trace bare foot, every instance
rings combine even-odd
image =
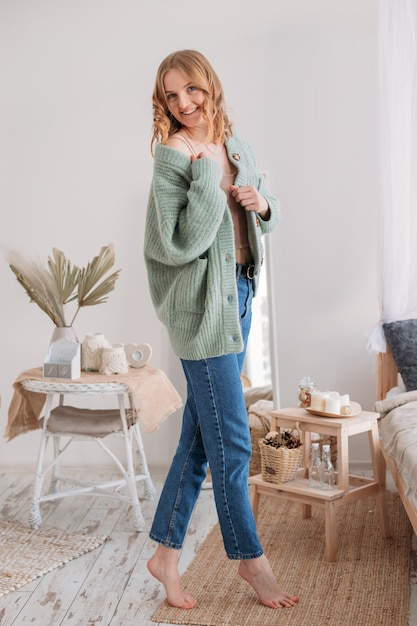
[[[182,590],[180,580],[178,569],[178,565],[179,551],[159,544],[155,553],[147,563],[147,567],[149,571],[157,580],[163,584],[166,592],[168,602],[171,606],[184,609],[191,609],[195,606],[197,602],[192,595]]]
[[[252,586],[262,604],[271,608],[280,608],[293,606],[299,601],[299,597],[288,594],[279,587],[266,556],[262,555],[261,557],[253,559],[242,560],[239,565],[238,572],[240,576]]]

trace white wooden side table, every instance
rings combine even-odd
[[[385,498],[385,473],[378,433],[378,413],[363,411],[355,416],[325,417],[314,415],[302,408],[289,408],[271,411],[271,430],[296,427],[304,444],[304,449],[302,465],[293,480],[278,484],[264,481],[261,474],[250,477],[249,482],[251,489],[251,500],[255,518],[257,517],[260,495],[266,495],[288,499],[302,503],[303,518],[311,517],[311,506],[319,506],[324,508],[325,520],[325,552],[327,561],[335,561],[337,551],[336,520],[336,510],[344,505],[372,495],[376,496],[382,538],[390,537],[390,531]],[[308,472],[312,432],[336,436],[337,440],[337,487],[328,491],[308,486]],[[373,478],[358,476],[349,473],[349,436],[366,432],[368,435],[373,472]]]
[[[22,387],[27,391],[46,395],[46,399],[42,421],[42,428],[30,517],[30,524],[35,530],[41,524],[40,504],[43,502],[90,493],[100,496],[111,496],[131,505],[134,529],[141,531],[145,524],[137,492],[137,481],[144,483],[144,497],[152,499],[156,492],[150,476],[132,394],[128,385],[120,382],[116,382],[110,376],[108,381],[95,382],[90,372],[87,383],[83,378],[72,381],[59,382],[55,379],[34,380],[29,378],[22,381]],[[60,462],[70,444],[78,440],[94,441],[114,462],[120,473],[120,478],[103,482],[93,482],[87,478],[80,480],[60,473]],[[118,409],[88,409],[75,407],[66,404],[64,399],[69,396],[113,396],[117,399]],[[124,459],[120,459],[104,441],[109,436],[121,437],[124,441]],[[48,441],[53,438],[54,450],[53,461],[44,468],[45,452]],[[48,493],[42,494],[44,480],[47,474],[51,474],[51,483]],[[69,488],[58,488],[61,483],[70,484]],[[60,446],[65,437],[65,444]]]

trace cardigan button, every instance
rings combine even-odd
[[[240,159],[240,155],[237,153],[233,153],[232,156],[233,159],[237,161],[241,160]]]

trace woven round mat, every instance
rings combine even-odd
[[[206,626],[273,626],[279,625],[316,626],[351,626],[356,623],[362,626],[408,626],[410,557],[412,529],[401,503],[398,494],[388,493],[387,500],[392,536],[388,539],[381,539],[375,498],[366,498],[337,509],[337,562],[327,562],[325,558],[324,515],[316,506],[310,519],[302,519],[300,504],[261,496],[258,523],[259,536],[265,551],[283,589],[301,598],[295,607],[272,610],[260,604],[251,587],[237,575],[237,563],[226,559],[218,525],[211,532],[182,579],[184,588],[197,597],[198,605],[191,610],[176,609],[163,602],[152,617],[153,622]]]
[[[92,550],[106,541],[107,536],[87,535],[81,532],[67,532],[54,528],[49,528],[34,530],[27,526],[11,521],[0,521],[0,597],[27,584],[33,580],[79,556]]]

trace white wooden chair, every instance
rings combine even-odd
[[[46,394],[44,415],[41,421],[42,429],[30,516],[30,525],[36,530],[41,522],[40,503],[72,496],[91,494],[114,497],[123,502],[128,502],[131,506],[134,528],[139,531],[144,529],[144,521],[138,496],[137,482],[143,483],[143,497],[152,500],[156,492],[150,476],[132,395],[127,385],[116,382],[101,383],[59,382],[46,379],[42,381],[36,380],[26,380],[21,384],[28,391]],[[72,444],[78,441],[89,441],[99,446],[113,461],[120,473],[120,478],[99,482],[71,477],[67,472],[61,474],[60,467],[62,458]],[[118,405],[117,409],[97,409],[79,408],[66,404],[65,400],[70,394],[80,396],[117,396]],[[118,437],[124,439],[124,458],[120,458],[110,447],[106,441],[110,437]],[[45,466],[45,452],[50,439],[53,439],[53,460]],[[48,492],[43,494],[44,482],[47,475],[52,475]]]

